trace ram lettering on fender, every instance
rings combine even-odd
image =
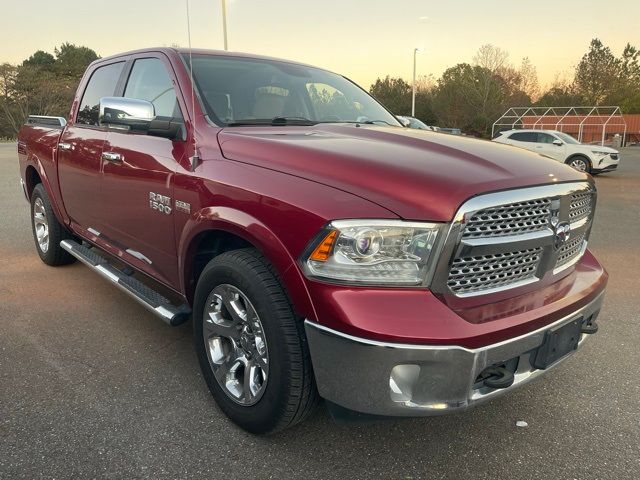
[[[161,212],[167,214],[171,214],[172,209],[170,205],[171,205],[171,198],[167,196],[150,192],[149,195],[149,200],[150,208]]]

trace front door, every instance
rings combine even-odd
[[[565,155],[565,148],[564,143],[561,145],[557,145],[553,143],[557,138],[550,134],[542,132],[537,132],[537,150],[538,152],[553,158],[559,161],[564,161]]]
[[[177,287],[177,268],[176,243],[174,231],[175,201],[173,197],[173,176],[186,147],[186,143],[140,133],[111,129],[107,135],[102,163],[102,197],[106,236],[110,238],[126,260],[170,286]],[[153,104],[157,116],[182,118],[173,83],[170,64],[162,57],[135,58],[124,90],[124,97],[146,100]]]

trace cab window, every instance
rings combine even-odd
[[[99,104],[102,97],[113,96],[119,79],[123,69],[124,62],[117,62],[96,69],[91,76],[83,94],[78,111],[76,119],[76,123],[81,124],[98,126],[99,122]]]
[[[164,66],[163,62],[157,58],[144,58],[135,60],[125,88],[124,97],[145,100],[153,104],[156,116],[182,118],[172,81]]]

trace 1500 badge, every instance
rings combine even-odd
[[[171,214],[172,209],[171,206],[171,199],[170,197],[152,192],[149,192],[149,200],[150,208],[157,210],[166,214]]]

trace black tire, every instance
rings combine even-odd
[[[590,160],[586,156],[580,155],[575,155],[567,159],[565,163],[575,169],[579,171],[583,171],[586,173],[591,173],[592,167]],[[585,165],[585,169],[583,170],[575,166],[573,162],[579,162]]]
[[[37,252],[43,262],[48,265],[53,266],[65,265],[74,262],[75,258],[66,251],[60,247],[60,241],[73,237],[64,226],[59,222],[54,213],[46,190],[43,185],[40,183],[35,186],[31,196],[31,218],[32,230]],[[36,222],[34,213],[36,208],[45,210],[42,214],[47,223],[48,233],[48,244],[45,249],[39,242],[36,232]]]
[[[193,312],[194,337],[196,350],[204,378],[214,398],[221,409],[235,424],[252,433],[261,434],[272,433],[292,426],[308,417],[319,401],[302,319],[295,315],[291,304],[272,266],[256,249],[240,249],[221,254],[210,261],[202,272],[196,288]],[[227,285],[237,288],[247,297],[261,322],[268,351],[269,374],[261,397],[253,405],[240,405],[225,392],[214,375],[207,351],[209,347],[205,342],[204,317],[209,297],[214,288]]]

